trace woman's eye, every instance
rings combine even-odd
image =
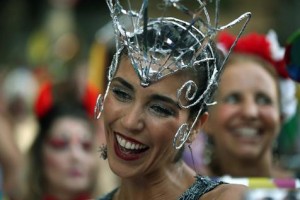
[[[166,117],[175,115],[175,112],[173,110],[160,105],[152,105],[150,108],[152,112],[153,112],[157,115],[162,117]]]
[[[271,98],[266,95],[262,94],[261,94],[256,97],[256,101],[258,105],[271,105],[272,103],[272,102]]]
[[[234,104],[238,103],[240,99],[238,95],[236,94],[230,94],[232,95],[228,95],[225,99],[224,97],[224,102],[230,104]]]
[[[123,102],[124,102],[128,101],[132,99],[131,95],[122,89],[114,87],[113,89],[112,87],[112,91],[115,97],[119,100]]]
[[[51,148],[58,150],[63,150],[67,148],[68,146],[68,142],[64,140],[56,139],[50,139],[52,140],[48,140],[47,143]]]

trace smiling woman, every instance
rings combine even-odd
[[[111,83],[110,90],[106,99],[105,106],[111,109],[104,109],[103,114],[103,118],[109,132],[106,132],[109,152],[116,152],[108,155],[116,158],[113,161],[119,161],[118,164],[111,165],[113,171],[123,177],[140,175],[136,173],[132,165],[139,166],[139,170],[149,174],[164,163],[173,161],[177,151],[173,151],[172,140],[179,126],[188,120],[188,109],[180,109],[176,94],[177,90],[189,77],[181,73],[177,73],[164,79],[157,83],[153,83],[150,87],[145,88],[140,85],[140,81],[134,71],[128,58],[121,58],[120,67]],[[130,151],[129,148],[137,148],[134,146],[140,147],[139,151]],[[116,143],[116,138],[121,139],[124,143]],[[130,160],[135,162],[126,163],[122,164],[124,160]],[[199,120],[205,120],[206,115],[202,115]],[[159,165],[157,165],[156,161],[160,161]]]
[[[293,176],[293,174],[282,169],[275,161],[273,155],[273,145],[279,133],[282,121],[289,117],[284,108],[295,105],[293,97],[288,90],[281,90],[280,83],[287,86],[295,84],[291,80],[287,79],[287,72],[284,71],[284,64],[283,60],[284,48],[273,48],[278,45],[276,40],[270,40],[275,36],[273,31],[267,35],[253,33],[241,38],[238,42],[226,65],[220,81],[220,85],[215,95],[215,100],[219,103],[209,108],[209,118],[204,130],[209,136],[209,141],[212,147],[211,149],[213,153],[208,164],[208,175],[213,176],[217,176],[230,175],[234,177],[263,177],[284,178]],[[219,38],[220,47],[226,51],[230,45],[234,37],[224,31]],[[285,105],[282,97],[291,96],[289,100],[289,105]]]
[[[111,12],[117,39],[116,43],[117,51],[110,67],[108,78],[109,82],[105,95],[98,98],[95,115],[103,121],[106,140],[106,151],[109,164],[113,172],[121,178],[121,185],[100,200],[113,199],[186,199],[191,200],[220,198],[218,199],[240,199],[246,187],[239,185],[232,185],[199,176],[180,159],[184,143],[192,140],[193,133],[198,131],[207,118],[206,107],[216,87],[223,60],[219,56],[219,52],[214,48],[214,44],[210,39],[221,27],[209,27],[200,20],[200,13],[207,13],[205,6],[206,1],[200,3],[199,8],[204,12],[194,13],[189,13],[193,18],[192,23],[169,17],[155,18],[148,18],[147,13],[148,1],[143,1],[140,13],[130,10],[125,10],[118,1],[107,1]],[[188,12],[182,4],[171,1],[164,1],[165,7],[171,6]],[[133,27],[129,28],[122,24],[120,14],[130,18]],[[205,34],[199,30],[206,30]]]

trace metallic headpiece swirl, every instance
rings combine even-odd
[[[116,72],[119,65],[118,64],[122,52],[126,51],[134,69],[140,79],[142,87],[146,87],[168,75],[172,74],[180,70],[191,68],[205,67],[207,75],[207,84],[202,94],[197,96],[195,93],[198,89],[197,83],[191,80],[187,81],[177,92],[178,101],[183,92],[185,95],[185,99],[189,102],[187,106],[180,102],[181,108],[189,108],[198,104],[199,110],[192,125],[184,124],[179,128],[174,139],[173,145],[177,149],[182,147],[195,125],[204,107],[209,104],[210,96],[215,85],[217,85],[218,78],[223,66],[227,59],[226,57],[220,67],[217,63],[216,53],[210,44],[217,32],[229,28],[245,19],[243,26],[230,50],[233,48],[251,17],[251,13],[246,13],[230,23],[224,26],[218,26],[219,0],[216,0],[215,21],[214,25],[211,24],[207,8],[208,0],[197,0],[197,8],[194,12],[190,10],[179,0],[164,0],[160,7],[163,12],[162,16],[157,18],[149,18],[148,13],[148,0],[143,0],[141,7],[139,11],[133,11],[130,4],[128,0],[128,10],[124,9],[118,0],[106,0],[111,13],[116,40],[116,52],[110,67],[108,77],[108,87],[104,96],[99,98],[96,117],[99,118],[103,102],[107,94],[110,83]],[[175,8],[181,12],[191,17],[190,22],[171,17],[165,17],[166,10],[171,7]]]

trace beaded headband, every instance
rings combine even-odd
[[[143,0],[141,7],[138,11],[133,10],[129,0],[127,2],[129,9],[125,10],[118,0],[106,0],[110,11],[116,38],[116,52],[109,69],[108,80],[108,86],[104,97],[99,95],[95,109],[95,117],[98,119],[103,108],[103,102],[109,90],[110,83],[116,72],[119,66],[120,55],[126,51],[133,67],[140,80],[141,86],[146,87],[159,80],[178,71],[189,68],[206,67],[208,80],[204,92],[198,97],[196,97],[197,85],[194,81],[190,80],[185,83],[177,92],[178,101],[183,94],[185,99],[192,103],[185,105],[179,100],[179,103],[182,108],[189,108],[199,104],[199,111],[191,126],[186,123],[181,125],[176,134],[172,145],[177,149],[181,148],[188,138],[202,112],[203,108],[210,103],[210,95],[217,84],[218,78],[224,64],[228,58],[228,55],[220,66],[217,66],[216,53],[212,48],[211,44],[216,34],[220,31],[231,27],[244,20],[243,26],[230,50],[234,47],[238,39],[245,28],[251,17],[251,13],[246,13],[228,24],[223,26],[218,26],[218,20],[220,0],[216,0],[215,8],[215,21],[212,26],[207,6],[212,1],[204,0],[196,0],[193,5],[194,11],[191,10],[179,0],[163,0],[159,7],[162,11],[161,17],[155,18],[148,17],[149,0]],[[165,17],[166,11],[170,8],[174,8],[184,14],[191,18],[189,22],[172,17]],[[185,38],[189,34],[189,41]],[[150,42],[148,38],[152,38]]]

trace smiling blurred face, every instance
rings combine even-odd
[[[216,150],[225,154],[236,157],[240,159],[251,159],[259,157],[266,152],[266,149],[271,150],[272,144],[279,131],[280,122],[280,118],[277,86],[274,78],[260,65],[250,60],[245,60],[237,62],[231,63],[227,65],[221,77],[220,85],[216,96],[217,104],[211,108],[207,126],[209,130],[207,132],[212,135],[215,145]]]
[[[63,117],[54,122],[50,131],[49,138],[47,138],[43,149],[43,159],[45,168],[44,170],[46,179],[47,179],[48,188],[53,191],[64,191],[83,192],[90,186],[92,174],[95,167],[95,155],[93,152],[93,139],[91,130],[88,123],[80,119],[67,117]]]
[[[188,115],[189,113],[187,109],[182,109],[178,106],[177,91],[188,79],[186,75],[178,73],[168,76],[161,80],[146,87],[140,86],[140,81],[131,64],[128,58],[121,58],[120,66],[110,85],[109,91],[104,104],[103,116],[108,150],[108,158],[111,169],[119,176],[124,178],[148,175],[156,172],[173,163],[174,157],[177,152],[172,145],[173,139],[180,125],[188,121]]]

